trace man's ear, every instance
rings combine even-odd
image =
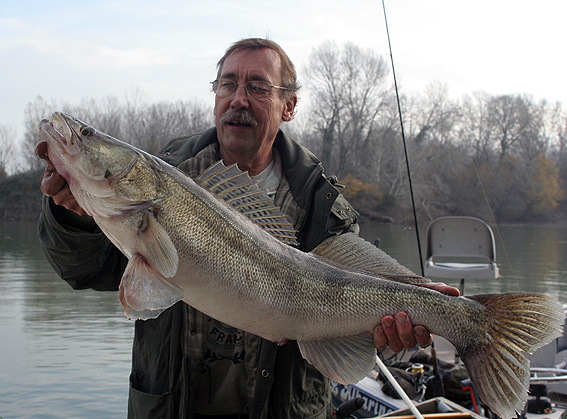
[[[284,108],[282,114],[282,121],[285,122],[291,121],[293,118],[295,113],[295,109],[297,102],[297,97],[298,96],[294,95],[284,104]]]

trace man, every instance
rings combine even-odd
[[[285,418],[325,418],[330,416],[330,394],[328,380],[301,357],[295,341],[280,346],[216,321],[180,302],[151,321],[136,321],[129,405],[129,417],[206,418],[216,417]],[[266,189],[297,229],[301,250],[310,251],[327,237],[349,231],[358,232],[357,215],[324,175],[319,160],[280,131],[280,124],[293,118],[299,89],[293,64],[282,49],[274,42],[261,39],[245,39],[232,45],[218,64],[217,80],[213,81],[215,126],[201,135],[172,140],[159,156],[193,177],[221,158],[228,164],[236,163]],[[75,200],[64,180],[55,171],[48,157],[45,143],[38,143],[37,154],[48,162],[41,186],[44,195],[44,209],[39,222],[40,239],[50,262],[63,279],[76,289],[117,290],[126,260],[104,236]],[[405,313],[399,313],[394,317],[385,317],[375,331],[375,345],[382,350],[388,345],[396,351],[419,344],[426,347],[432,339],[424,326],[413,327]],[[433,284],[434,289],[454,294],[459,291],[443,284]]]

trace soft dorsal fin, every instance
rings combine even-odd
[[[362,272],[385,279],[417,285],[432,282],[428,279],[416,274],[402,265],[393,258],[372,244],[352,232],[328,238],[312,251],[313,254],[324,258],[341,267],[355,271]]]
[[[285,216],[268,195],[266,191],[259,188],[256,182],[251,179],[247,172],[243,172],[234,164],[227,167],[221,160],[211,166],[198,176],[196,180],[201,186],[224,201],[274,237],[289,245],[297,246],[296,236],[297,232],[287,220]]]

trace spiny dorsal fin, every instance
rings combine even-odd
[[[275,206],[273,201],[264,190],[259,189],[257,183],[250,178],[247,172],[243,172],[234,164],[227,167],[221,160],[211,166],[198,176],[196,181],[204,188],[227,203],[254,223],[281,241],[289,245],[297,246],[296,231],[279,208]]]
[[[374,276],[378,276],[385,279],[417,285],[431,282],[430,280],[414,273],[377,247],[353,233],[347,233],[338,236],[334,236],[327,239],[311,252],[314,254],[320,256],[340,266],[354,271],[363,272]]]

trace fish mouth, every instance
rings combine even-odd
[[[73,155],[77,154],[80,150],[80,143],[75,137],[72,130],[63,114],[59,112],[55,112],[52,115],[52,120],[44,119],[40,122],[40,134],[48,143],[53,145],[56,144],[70,154]]]

